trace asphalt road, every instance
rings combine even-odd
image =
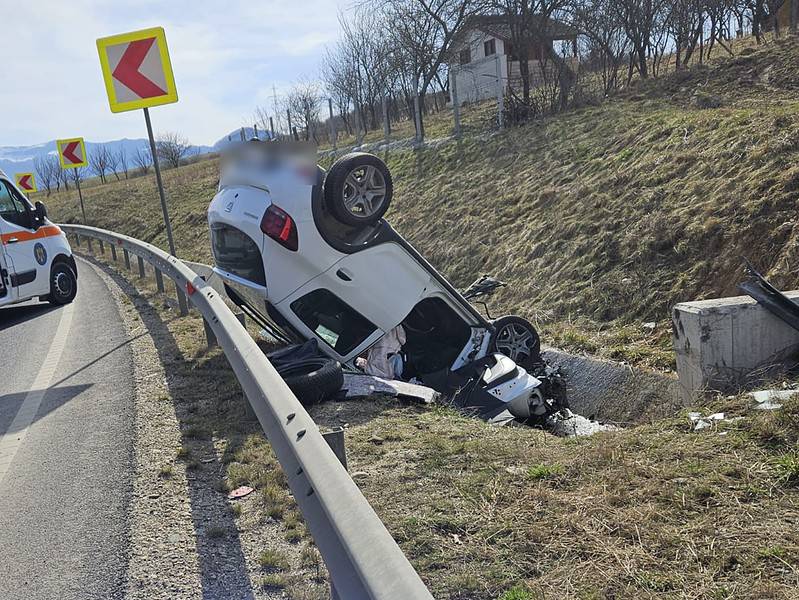
[[[123,597],[129,543],[127,517],[132,490],[134,401],[133,366],[127,333],[105,284],[87,264],[79,261],[79,291],[74,304],[59,308],[33,303],[0,309],[0,599],[14,600],[114,598]]]

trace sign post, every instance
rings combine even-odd
[[[15,179],[17,186],[21,190],[26,193],[32,193],[37,191],[37,189],[35,181],[35,177],[33,173],[19,173],[15,175]]]
[[[85,145],[83,138],[71,138],[56,140],[57,151],[62,169],[79,169],[88,165],[87,155]],[[84,226],[88,224],[86,217],[84,203],[80,186],[80,176],[76,173],[74,180],[76,185],[79,197],[83,221]]]
[[[149,111],[150,107],[177,102],[178,96],[163,28],[159,27],[97,39],[97,47],[111,111],[115,113],[139,109],[143,109],[170,252],[175,257],[176,252]]]

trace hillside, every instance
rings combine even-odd
[[[388,219],[460,287],[482,272],[491,272],[512,284],[494,304],[536,318],[547,342],[663,369],[672,364],[668,307],[677,300],[734,293],[744,253],[785,287],[797,286],[790,271],[797,251],[794,215],[799,187],[799,130],[791,71],[799,56],[799,44],[790,40],[681,75],[642,84],[619,98],[498,134],[478,131],[486,109],[469,113],[471,135],[461,142],[439,142],[417,152],[399,149],[385,154],[396,180],[396,198]],[[752,411],[747,396],[707,398],[691,409],[707,414],[723,410],[729,419],[694,432],[685,413],[585,438],[559,438],[527,428],[495,428],[439,406],[418,406],[384,400],[326,403],[310,410],[319,427],[346,426],[348,462],[355,480],[437,598],[452,600],[530,600],[542,598],[796,598],[798,557],[797,514],[799,403],[791,398],[780,411]],[[220,491],[251,484],[259,492],[237,518],[237,529],[254,519],[282,522],[288,539],[306,537],[259,427],[242,419],[238,387],[219,350],[202,349],[202,321],[196,314],[181,318],[152,289],[152,282],[137,279],[132,299],[150,331],[166,330],[165,370],[172,401],[184,413],[183,436],[188,453],[210,441],[224,449],[226,467],[219,480]],[[86,189],[89,222],[166,246],[154,180],[139,178]],[[217,160],[207,160],[164,173],[180,256],[210,261],[205,212],[218,176]],[[77,199],[70,193],[51,198],[50,209],[55,220],[78,221]],[[286,584],[291,598],[327,598],[328,591],[316,581],[317,595],[293,593],[287,582],[270,572],[263,585]],[[428,120],[430,138],[441,137],[449,123],[442,117]],[[658,322],[653,335],[640,326],[645,319]]]
[[[797,258],[796,208],[799,190],[799,127],[796,68],[799,44],[792,38],[701,68],[637,86],[623,97],[496,134],[486,132],[416,151],[407,149],[381,153],[392,169],[397,193],[388,219],[458,286],[465,286],[478,275],[487,271],[512,284],[497,296],[495,312],[518,311],[533,318],[556,344],[666,368],[670,367],[668,307],[681,300],[735,294],[741,275],[741,256],[746,255],[779,285],[790,289],[798,284],[791,270]],[[184,257],[210,260],[204,212],[218,178],[216,161],[205,161],[165,174],[179,251]],[[87,194],[91,222],[165,245],[153,181],[139,179],[96,188]],[[77,220],[76,202],[72,195],[51,198],[51,211],[56,219]],[[446,130],[448,115],[430,119],[430,131]],[[660,324],[654,335],[642,333],[639,323],[653,320]],[[716,108],[699,108],[709,98]]]

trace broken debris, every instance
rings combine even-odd
[[[420,401],[430,404],[439,398],[440,394],[431,388],[425,386],[394,380],[389,380],[367,374],[344,373],[344,380],[345,399],[363,398],[375,395],[383,395]]]
[[[762,390],[749,393],[755,402],[753,408],[757,410],[776,410],[782,408],[782,404],[778,401],[784,401],[799,393],[799,390],[793,389],[782,390],[774,389]]]
[[[555,435],[561,437],[576,437],[592,435],[602,431],[610,431],[618,429],[616,426],[598,422],[577,414],[567,409],[555,414],[549,419],[550,431]]]
[[[254,488],[247,486],[242,486],[235,489],[228,493],[228,499],[233,500],[242,498],[250,494],[254,491]]]

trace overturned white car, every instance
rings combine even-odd
[[[542,419],[565,406],[562,381],[541,361],[539,336],[533,326],[521,317],[509,316],[489,321],[383,219],[392,197],[392,178],[386,165],[376,156],[363,153],[348,154],[336,161],[327,173],[316,164],[315,152],[281,143],[250,141],[233,147],[224,155],[218,192],[211,202],[208,215],[216,273],[223,279],[229,296],[277,339],[290,343],[317,339],[319,348],[329,357],[352,368],[385,335],[402,330],[402,342],[394,359],[404,380],[416,379],[450,397],[458,406],[488,419]],[[471,287],[468,295],[476,297],[489,294],[500,283],[485,277]]]

